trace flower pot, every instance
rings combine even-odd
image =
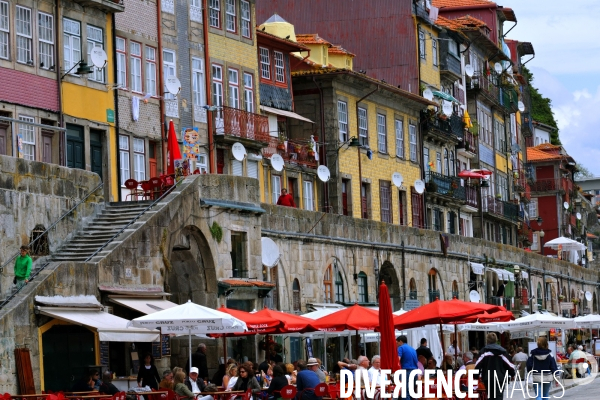
[[[309,157],[314,157],[315,153],[313,150],[309,150],[308,149],[307,154]]]
[[[286,148],[284,143],[280,143],[277,145],[277,149],[280,150],[285,151]]]

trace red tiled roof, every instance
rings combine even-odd
[[[255,280],[235,279],[226,279],[218,282],[223,283],[231,287],[256,287],[271,288],[276,287],[274,283]]]
[[[317,34],[296,34],[296,41],[300,43],[307,44],[325,44],[331,46],[331,43],[323,39]]]
[[[301,43],[298,43],[286,38],[282,38],[273,34],[263,31],[257,30],[256,32],[258,37],[261,38],[261,37],[268,38],[291,48],[294,49],[289,51],[305,51],[309,49]]]
[[[540,148],[540,147],[544,145],[539,145],[539,146],[527,148],[527,159],[529,162],[542,161],[547,161],[560,159],[563,157],[559,154],[555,154],[549,153]]]
[[[449,7],[447,8],[454,7],[477,6],[496,6],[496,3],[488,0],[432,0],[432,5],[438,8]]]
[[[587,239],[588,238],[593,239],[597,239],[598,237],[598,236],[591,234],[593,233],[586,232]]]
[[[352,57],[356,57],[354,56],[356,55],[346,50],[340,46],[334,45],[333,45],[328,49],[328,53],[331,54],[335,54],[348,55]]]

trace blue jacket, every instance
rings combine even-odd
[[[399,359],[400,359],[401,368],[407,370],[413,370],[418,368],[418,360],[416,351],[412,347],[405,343],[401,346],[399,346],[397,350]]]
[[[533,374],[539,374],[544,370],[544,375],[555,372],[558,368],[555,359],[551,354],[551,351],[548,349],[537,348],[531,351],[531,355],[527,361],[526,368],[527,366],[527,371],[534,371]]]

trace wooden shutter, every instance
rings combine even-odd
[[[24,395],[35,394],[35,386],[34,382],[30,354],[30,350],[27,348],[16,348],[14,351],[15,355],[16,365],[16,371],[19,384],[20,394]]]

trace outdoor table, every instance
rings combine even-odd
[[[30,398],[43,398],[48,396],[48,394],[28,394],[26,395],[11,395],[10,398],[12,399],[16,399],[23,398],[21,399]]]
[[[201,395],[209,395],[213,396],[215,400],[218,400],[222,398],[227,398],[227,395],[240,395],[246,393],[243,391],[219,391],[215,392],[206,392]]]
[[[98,394],[96,395],[75,395],[65,396],[65,398],[70,399],[90,399],[105,398],[109,398],[113,397],[112,395],[108,394]]]

